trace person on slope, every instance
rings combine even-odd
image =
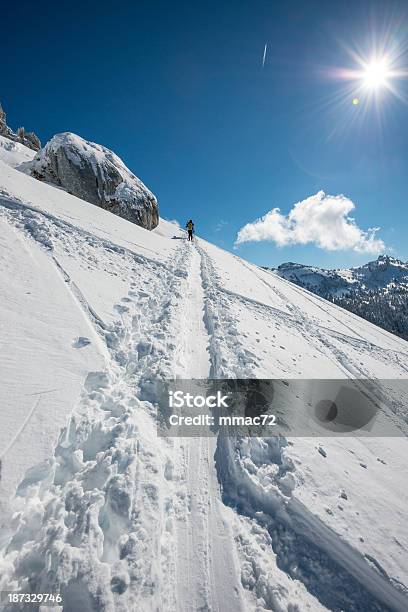
[[[188,241],[193,241],[194,225],[193,221],[190,219],[186,224],[186,228],[188,232]]]

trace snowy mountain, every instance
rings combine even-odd
[[[329,270],[300,264],[290,263],[281,264],[277,269],[277,273],[282,277],[326,297],[337,297],[351,292],[389,289],[399,285],[408,286],[408,264],[387,255],[380,255],[377,260],[368,263],[362,266],[348,269],[341,269]]]
[[[385,329],[403,338],[408,340],[408,264],[387,255],[380,255],[376,261],[369,262],[363,266],[349,269],[328,270],[294,263],[285,263],[279,266],[276,271],[282,277],[327,299]]]
[[[293,379],[385,379],[407,381],[408,343],[267,270],[253,265],[199,238],[189,245],[177,225],[161,220],[156,230],[148,231],[51,185],[26,175],[0,160],[0,370],[3,378],[0,387],[0,591],[61,593],[63,612],[118,611],[293,611],[297,610],[404,611],[408,608],[407,439],[403,434],[393,437],[244,437],[164,438],[157,436],[157,408],[153,383],[160,378],[284,378],[289,385]],[[406,430],[407,397],[402,390],[382,417]],[[6,602],[4,610],[21,610],[21,606]]]
[[[85,140],[74,134],[68,132],[55,135],[32,160],[21,165],[19,169],[37,179],[54,184],[79,197],[143,227],[150,230],[158,225],[158,207],[156,198],[141,181],[129,170],[118,156],[105,147]]]

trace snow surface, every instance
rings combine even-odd
[[[28,162],[32,160],[37,152],[17,142],[15,142],[5,137],[0,135],[0,160],[14,168],[25,162]]]
[[[152,233],[51,186],[38,181],[0,162],[0,248],[1,384],[0,449],[1,460],[0,553],[0,590],[62,592],[65,611],[76,611],[306,610],[404,610],[408,608],[407,438],[158,438],[153,381],[165,377],[264,378],[408,378],[408,343],[266,271],[199,239],[189,245],[177,225],[162,220]],[[406,418],[406,399],[397,398],[388,419]]]

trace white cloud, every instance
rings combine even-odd
[[[364,230],[358,227],[354,219],[348,216],[355,207],[354,202],[342,195],[332,196],[320,191],[317,193],[294,205],[288,215],[283,215],[278,208],[274,208],[261,218],[245,225],[238,232],[235,244],[268,240],[275,242],[279,246],[283,246],[299,244],[313,244],[322,249],[330,251],[341,250],[352,250],[363,253],[378,253],[384,251],[386,247],[381,239],[376,238],[376,233],[379,228],[371,228]]]

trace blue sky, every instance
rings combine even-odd
[[[386,36],[403,51],[408,37],[408,7],[406,2],[358,2],[249,0],[190,2],[139,2],[18,2],[2,8],[3,58],[0,98],[12,127],[22,124],[36,131],[44,143],[56,132],[71,131],[113,149],[158,197],[162,217],[184,221],[192,216],[199,234],[227,249],[233,249],[238,230],[278,206],[285,216],[295,204],[322,190],[331,195],[343,194],[357,206],[351,214],[359,228],[380,227],[377,236],[401,258],[408,259],[407,233],[408,149],[408,105],[388,92],[381,92],[377,110],[373,95],[354,107],[348,84],[328,76],[328,67],[356,67],[346,49],[355,48],[368,58],[375,42]],[[329,267],[357,265],[377,256],[348,249],[330,251],[313,244],[278,246],[273,240],[240,244],[236,253],[256,263],[273,266],[287,260]],[[265,67],[261,67],[264,43],[269,44]],[[404,79],[398,79],[399,92],[407,93]],[[408,65],[407,55],[402,54],[400,63]]]

